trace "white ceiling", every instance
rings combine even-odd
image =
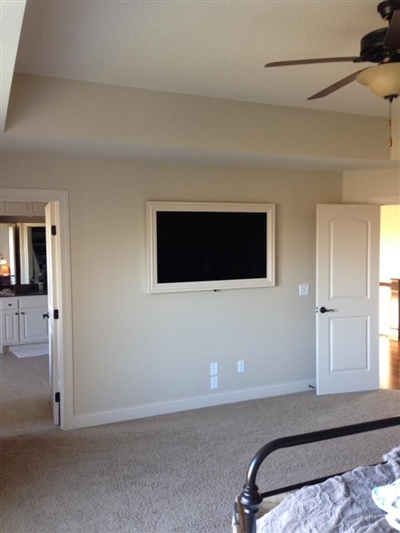
[[[368,0],[271,0],[257,1],[249,0],[177,1],[63,0],[42,1],[28,0],[20,40],[15,72],[198,95],[380,116],[387,116],[387,103],[356,82],[321,100],[307,102],[307,97],[360,68],[352,63],[327,64],[265,69],[264,64],[271,61],[336,56],[358,56],[360,38],[372,30],[386,26],[377,11],[377,2]]]

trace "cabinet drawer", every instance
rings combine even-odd
[[[8,298],[1,298],[0,301],[0,309],[5,310],[14,309],[18,309],[18,298],[10,297]]]
[[[19,300],[19,308],[22,309],[27,309],[41,307],[46,307],[47,309],[48,304],[48,300],[47,296],[43,295],[39,295],[41,296],[30,296],[20,297]]]

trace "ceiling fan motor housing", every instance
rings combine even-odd
[[[382,28],[366,34],[361,40],[360,45],[360,57],[359,61],[367,61],[377,63],[385,62],[394,60],[394,56],[398,55],[394,50],[386,48],[383,45],[387,32],[387,28]]]
[[[378,4],[377,9],[381,16],[384,20],[390,21],[393,15],[396,10],[400,10],[400,0],[386,0]]]

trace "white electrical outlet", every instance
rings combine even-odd
[[[218,376],[211,376],[210,381],[210,388],[213,389],[217,389],[218,387]]]
[[[310,291],[309,284],[300,284],[299,287],[299,296],[308,296]]]
[[[210,364],[210,376],[217,376],[218,374],[218,363],[216,362],[214,362]]]
[[[243,360],[239,360],[237,364],[237,372],[240,373],[245,372],[245,361]]]

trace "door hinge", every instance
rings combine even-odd
[[[56,236],[57,234],[57,230],[56,225],[52,225],[51,228],[51,235]]]
[[[56,424],[54,425],[60,426],[61,424],[61,397],[60,392],[56,392],[54,398],[56,404],[57,402],[58,406],[58,420]]]
[[[59,319],[59,310],[57,309],[56,308],[53,312],[53,318],[56,319],[54,320]]]

